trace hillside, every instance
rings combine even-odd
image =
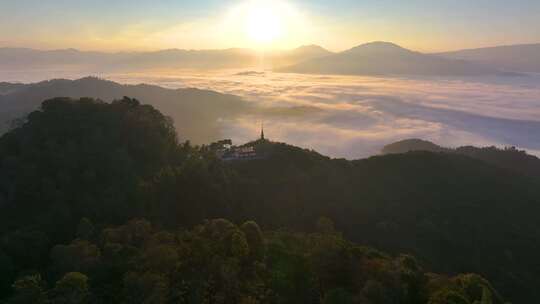
[[[122,85],[111,81],[90,77],[74,80],[59,79],[30,84],[11,84],[5,83],[0,86],[0,133],[5,132],[10,126],[12,121],[21,117],[37,109],[43,100],[59,96],[65,97],[78,98],[91,96],[108,102],[126,96],[131,96],[152,105],[174,120],[175,126],[184,140],[188,139],[196,143],[205,143],[217,140],[221,138],[218,119],[227,119],[249,110],[249,106],[241,98],[211,91],[194,89],[179,89],[173,90],[150,85]]]
[[[421,266],[432,271],[453,275],[472,272],[487,278],[503,297],[517,303],[536,302],[540,297],[537,291],[540,247],[540,185],[536,179],[466,156],[453,153],[412,152],[352,161],[328,158],[317,153],[284,144],[261,140],[247,144],[263,155],[262,159],[223,163],[210,145],[198,148],[178,143],[170,121],[151,106],[126,98],[109,103],[88,99],[58,98],[44,102],[41,109],[28,116],[28,121],[0,138],[0,233],[2,237],[0,256],[8,280],[2,280],[5,289],[16,276],[12,272],[29,273],[34,269],[45,275],[51,286],[64,272],[75,271],[90,275],[90,283],[102,282],[98,273],[111,273],[116,280],[98,291],[126,296],[121,290],[140,290],[138,297],[145,297],[153,284],[165,284],[164,290],[199,290],[186,285],[170,285],[190,271],[189,284],[217,284],[214,290],[247,296],[253,291],[245,285],[227,288],[224,282],[267,283],[266,276],[252,276],[249,260],[234,260],[248,254],[241,232],[220,237],[222,231],[237,231],[228,224],[214,232],[207,231],[204,224],[189,231],[206,219],[227,218],[236,223],[254,220],[266,231],[283,230],[310,234],[319,231],[335,236],[339,230],[347,241],[310,241],[285,232],[274,251],[267,252],[266,271],[280,271],[271,278],[284,278],[267,289],[282,295],[287,293],[286,286],[296,286],[293,290],[313,290],[317,304],[335,289],[361,303],[360,295],[391,297],[373,301],[377,303],[429,303],[448,303],[448,292],[468,303],[491,297],[490,303],[500,303],[499,297],[484,283],[470,295],[462,293],[468,279],[443,277],[434,281],[401,281],[418,272],[397,273],[399,263],[370,253],[367,268],[357,259],[364,254],[350,243],[373,246],[394,256],[404,253],[414,255]],[[186,240],[183,232],[176,238],[166,233],[156,234],[155,239],[147,239],[141,227],[112,229],[90,238],[88,224],[78,224],[85,216],[99,229],[116,227],[134,218],[146,218],[166,231],[188,231]],[[319,251],[322,259],[311,260],[314,244],[327,244],[330,248]],[[95,262],[102,267],[95,274],[85,267]],[[325,283],[314,290],[307,284],[311,279]],[[432,293],[438,284],[451,287],[443,293]],[[247,281],[223,279],[241,273]],[[293,274],[287,272],[292,264],[302,267]],[[167,264],[183,260],[173,272]],[[405,296],[424,296],[423,300],[406,300]],[[90,244],[72,240],[76,237],[90,239]],[[285,303],[303,302],[289,295]],[[95,240],[107,240],[107,233],[112,238],[109,245]],[[100,251],[101,264],[93,258]],[[155,242],[173,247],[154,247]],[[219,257],[209,262],[207,255]],[[416,263],[406,262],[414,270]],[[274,253],[281,259],[271,260]],[[214,237],[224,241],[215,244]],[[201,270],[201,278],[193,269]],[[49,251],[59,245],[61,249]]]
[[[383,147],[381,151],[382,154],[395,154],[406,153],[412,151],[418,151],[441,152],[448,152],[449,150],[435,144],[431,142],[419,139],[408,139],[389,144]]]
[[[514,45],[462,50],[457,51],[440,53],[436,54],[439,57],[452,59],[465,60],[484,64],[499,68],[504,70],[518,72],[531,72],[540,73],[540,44],[528,44],[524,45]]]
[[[164,230],[143,219],[132,220],[122,225],[97,230],[89,219],[83,218],[78,226],[77,237],[67,244],[58,244],[50,250],[51,259],[47,276],[35,272],[15,279],[13,292],[7,294],[8,303],[276,303],[333,303],[337,304],[372,303],[451,303],[457,299],[471,303],[504,304],[503,299],[487,280],[476,274],[445,275],[427,272],[412,255],[392,256],[368,247],[358,245],[344,239],[332,229],[330,222],[320,220],[321,232],[308,234],[279,231],[263,231],[253,220],[237,225],[225,219],[207,220],[192,229]],[[10,274],[3,272],[0,282]],[[0,284],[0,301],[4,294]],[[10,236],[10,242],[16,241],[16,237]]]
[[[467,146],[459,147],[454,149],[441,147],[431,142],[418,139],[408,139],[387,145],[381,150],[382,154],[394,154],[405,153],[413,151],[419,151],[442,152],[459,154],[478,159],[496,166],[514,171],[523,174],[534,177],[540,177],[540,158],[528,154],[524,151],[519,150],[513,147],[509,147],[502,149],[495,147],[480,147]]]
[[[373,75],[407,75],[430,76],[476,76],[500,73],[496,69],[491,67],[463,61],[443,58],[427,54],[411,51],[394,44],[386,42],[373,42],[364,44],[343,52],[332,55],[305,61],[279,70],[285,72],[316,74]]]

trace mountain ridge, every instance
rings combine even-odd
[[[472,76],[493,75],[500,74],[502,71],[486,66],[467,61],[443,58],[406,49],[393,43],[377,41],[360,45],[345,51],[324,57],[306,60],[294,65],[279,69],[280,72],[287,72],[313,74],[371,75],[391,76],[395,75],[428,76]]]
[[[60,96],[78,98],[91,96],[106,101],[110,101],[127,96],[132,96],[144,103],[150,103],[164,113],[174,119],[176,129],[182,138],[191,140],[197,143],[206,143],[221,138],[218,122],[219,118],[233,118],[241,112],[249,111],[250,107],[244,100],[236,96],[218,93],[213,91],[192,88],[170,89],[152,85],[126,85],[94,77],[87,77],[76,80],[56,79],[30,84],[5,84],[4,94],[0,93],[0,133],[9,130],[9,124],[14,120],[18,119],[39,108],[43,100]]]
[[[540,72],[540,44],[521,44],[432,53],[423,53],[404,48],[392,42],[375,41],[358,45],[343,51],[333,52],[314,44],[301,46],[287,50],[274,50],[265,52],[264,67],[279,71],[297,71],[303,73],[327,73],[361,75],[401,75],[454,76],[507,75],[513,73]],[[79,50],[73,48],[45,50],[26,48],[0,47],[0,67],[8,69],[42,68],[58,66],[71,66],[82,69],[94,69],[100,71],[166,67],[174,68],[215,69],[256,67],[262,65],[260,52],[247,48],[203,49],[183,49],[177,48],[149,51],[129,51],[107,52]],[[333,66],[306,67],[306,65],[323,65],[322,59],[326,60],[337,60]],[[379,70],[366,64],[360,66],[359,61],[365,61],[380,65]],[[392,55],[397,58],[381,58]]]
[[[247,144],[265,153],[265,157],[247,161],[222,162],[212,146],[195,147],[178,141],[171,121],[152,106],[142,104],[135,99],[125,97],[110,103],[88,98],[56,98],[47,100],[21,124],[0,138],[0,232],[7,233],[10,251],[19,261],[28,262],[17,250],[20,238],[40,241],[43,235],[61,244],[70,240],[81,217],[86,216],[103,226],[146,216],[158,225],[191,226],[210,218],[228,218],[237,223],[253,220],[265,227],[293,229],[303,232],[313,231],[316,222],[323,216],[333,221],[337,230],[353,241],[382,249],[392,254],[405,252],[413,254],[433,271],[449,273],[475,272],[487,277],[504,296],[518,303],[535,302],[539,297],[537,276],[540,233],[540,180],[468,156],[452,153],[415,152],[380,156],[351,161],[326,157],[316,152],[281,143],[261,140]],[[22,227],[41,234],[20,234]],[[38,258],[46,260],[47,254],[40,254]]]
[[[533,155],[528,154],[524,151],[519,150],[514,147],[510,147],[498,148],[494,146],[486,147],[463,146],[455,148],[451,148],[443,147],[429,141],[414,138],[403,140],[386,145],[381,151],[381,155],[395,154],[399,154],[422,151],[438,153],[443,153],[458,154],[477,159],[496,166],[533,177],[540,178],[540,158]]]
[[[433,55],[445,58],[466,60],[478,62],[496,66],[502,69],[517,72],[529,72],[540,73],[540,43],[533,44],[528,44],[508,45],[489,47],[468,49],[446,52],[440,52]]]
[[[107,70],[168,67],[166,68],[190,68],[207,69],[240,68],[255,67],[260,64],[260,51],[244,48],[210,49],[180,49],[176,48],[151,51],[130,51],[112,52],[84,51],[73,49],[40,50],[28,48],[18,48],[2,47],[0,51],[0,68],[15,69],[41,68],[59,66],[71,66],[88,69]],[[318,56],[324,56],[332,53],[318,45],[308,45],[289,50],[277,50],[265,53],[266,64],[270,67],[281,65],[289,65],[302,60],[314,58]]]

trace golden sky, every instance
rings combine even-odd
[[[540,0],[516,0],[511,2],[499,0],[441,0],[437,1],[417,0],[402,1],[384,0],[373,1],[359,0],[230,0],[226,1],[208,0],[191,1],[175,0],[122,0],[110,1],[50,0],[46,1],[28,0],[3,2],[0,12],[0,46],[41,48],[41,49],[71,48],[113,51],[166,49],[170,48],[207,49],[240,47],[245,48],[286,49],[308,44],[317,44],[334,51],[340,51],[369,41],[390,41],[412,49],[429,52],[498,45],[540,42]]]

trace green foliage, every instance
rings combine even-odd
[[[71,272],[66,274],[63,278],[56,282],[55,286],[51,293],[52,293],[51,299],[52,303],[59,304],[82,304],[87,303],[89,295],[88,277],[82,273],[76,272]]]
[[[57,240],[70,237],[60,227],[68,224],[70,228],[83,216],[112,221],[132,217],[144,209],[136,199],[139,184],[142,180],[150,178],[165,166],[174,162],[178,151],[176,135],[172,124],[166,117],[150,106],[140,104],[137,100],[126,98],[108,104],[101,101],[85,98],[77,100],[65,98],[58,98],[44,101],[40,110],[29,114],[25,124],[4,135],[0,140],[0,196],[10,198],[4,204],[15,207],[4,210],[4,226],[39,226],[41,230],[50,232]]]
[[[124,277],[124,293],[125,303],[134,303],[155,304],[166,303],[167,299],[168,285],[167,279],[162,275],[148,272],[142,273],[129,272]]]
[[[236,231],[232,234],[231,241],[231,251],[232,255],[236,257],[243,258],[249,255],[249,246],[245,236],[243,232],[241,231]]]
[[[143,259],[145,263],[144,267],[156,273],[167,273],[174,270],[179,262],[179,255],[176,249],[173,245],[163,244],[154,246],[150,246],[145,252]]]
[[[63,274],[67,272],[79,272],[90,273],[94,271],[100,262],[101,253],[99,248],[95,245],[85,240],[76,239],[70,245],[58,245],[52,248],[50,256],[52,263],[53,270],[58,274]]]
[[[361,296],[371,303],[376,304],[393,303],[397,303],[395,299],[393,299],[390,291],[387,286],[376,280],[368,280],[364,285],[361,291]]]
[[[425,274],[416,259],[410,255],[390,256],[365,247],[360,247],[335,233],[314,233],[308,234],[278,231],[262,232],[256,222],[250,221],[238,226],[225,219],[208,220],[189,230],[161,230],[144,219],[137,219],[120,226],[103,228],[97,241],[76,239],[68,245],[57,245],[51,251],[52,269],[61,275],[59,281],[44,282],[39,275],[23,277],[13,284],[13,294],[8,303],[64,303],[68,304],[97,303],[245,303],[249,304],[308,303],[335,304],[363,303],[384,304],[392,303],[461,304],[502,304],[487,280],[475,275],[463,275],[443,280],[438,276]],[[251,248],[264,247],[262,257],[255,259],[250,254]],[[55,286],[47,290],[46,285]]]
[[[240,176],[242,211],[265,227],[285,227],[299,231],[329,231],[313,225],[321,216],[332,219],[336,229],[349,239],[392,252],[409,252],[420,256],[429,268],[445,272],[475,271],[491,280],[496,288],[516,302],[525,302],[539,298],[537,273],[539,249],[530,245],[540,243],[540,185],[537,179],[502,168],[492,162],[486,162],[455,153],[414,152],[405,154],[379,156],[355,161],[333,160],[312,152],[281,144],[265,143],[251,143],[258,149],[269,151],[267,159],[230,164]],[[420,290],[410,297],[425,297]]]
[[[317,229],[320,233],[324,233],[329,234],[335,233],[335,229],[334,222],[330,219],[326,217],[322,217],[318,219],[317,224]]]
[[[34,275],[26,276],[22,278],[15,281],[13,285],[14,294],[8,301],[9,304],[26,304],[30,303],[37,304],[43,304],[47,303],[47,299],[46,294],[44,290],[44,283],[42,280],[40,274]]]
[[[334,289],[328,292],[324,299],[322,303],[325,304],[350,304],[354,303],[352,295],[344,289],[338,288],[339,289]]]
[[[467,298],[467,297],[460,293],[454,290],[446,289],[444,290],[439,292],[432,296],[429,301],[428,304],[471,304],[471,303]]]
[[[265,246],[263,236],[261,230],[259,226],[256,222],[252,221],[248,221],[241,225],[241,229],[245,236],[249,247],[249,255],[252,260],[261,261],[264,259],[265,251]]]
[[[341,301],[351,295],[354,302],[411,304],[464,299],[470,303],[488,301],[499,304],[502,298],[493,287],[518,300],[538,299],[536,272],[539,249],[530,245],[540,242],[540,189],[538,181],[465,156],[442,153],[411,153],[351,161],[330,159],[315,152],[267,141],[249,143],[263,158],[253,161],[225,163],[215,156],[215,147],[193,147],[189,143],[179,144],[171,121],[153,108],[128,97],[108,104],[98,100],[57,98],[44,102],[40,110],[29,115],[27,121],[0,138],[0,250],[0,269],[7,269],[0,279],[11,283],[17,274],[41,272],[51,286],[67,272],[82,272],[90,279],[90,301],[110,303],[138,302],[209,303],[319,303],[323,301]],[[477,277],[467,275],[443,279],[427,275],[424,269],[453,273],[474,269],[493,281],[493,286]],[[394,253],[409,252],[422,257],[421,263],[411,256],[392,256],[366,246],[357,246],[348,239]],[[266,229],[284,228],[296,232],[274,231],[262,232],[258,224]],[[7,298],[10,292],[0,286],[0,298]]]

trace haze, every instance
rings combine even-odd
[[[365,42],[381,40],[393,42],[408,48],[426,52],[434,52],[470,48],[538,42],[540,35],[540,2],[533,0],[516,0],[511,3],[501,0],[454,1],[450,0],[432,1],[425,0],[395,1],[390,0],[370,1],[337,0],[331,1],[281,0],[277,1],[253,0],[218,1],[212,0],[190,1],[150,0],[130,1],[75,1],[53,0],[48,1],[23,0],[19,1],[2,1],[0,5],[0,46],[52,49],[73,48],[104,51],[151,50],[175,48],[188,49],[219,49],[237,47],[247,48],[260,47],[275,49],[288,49],[307,44],[317,44],[334,51],[341,51]],[[281,28],[270,44],[254,38],[251,29],[246,29],[246,20],[257,18],[257,11],[265,11],[263,18],[274,31],[276,20]],[[275,18],[272,11],[279,12],[279,18]],[[248,9],[253,5],[262,9]]]
[[[0,304],[179,303],[202,304],[521,304],[540,303],[540,0],[115,0],[0,0]]]
[[[263,120],[270,138],[317,150],[333,157],[359,158],[377,154],[385,144],[410,137],[427,139],[449,147],[473,144],[518,147],[534,154],[540,153],[540,2],[531,0],[505,1],[377,1],[305,1],[301,0],[183,1],[42,1],[5,1],[0,12],[0,82],[29,83],[59,78],[76,79],[93,76],[123,84],[151,84],[168,88],[194,87],[239,96],[248,108],[231,106],[199,107],[198,111],[211,113],[198,123],[187,113],[178,113],[167,107],[166,114],[177,119],[176,124],[181,138],[200,144],[229,137],[239,143],[254,139]],[[37,100],[29,107],[9,112],[13,105],[24,103],[7,91],[1,115],[4,130],[17,115],[23,115],[40,105]],[[96,87],[96,95],[107,100],[121,97]],[[73,97],[82,97],[83,92],[74,85],[62,94]],[[161,98],[148,92],[134,97]],[[35,97],[56,97],[36,93]],[[142,100],[153,104],[161,100]]]

